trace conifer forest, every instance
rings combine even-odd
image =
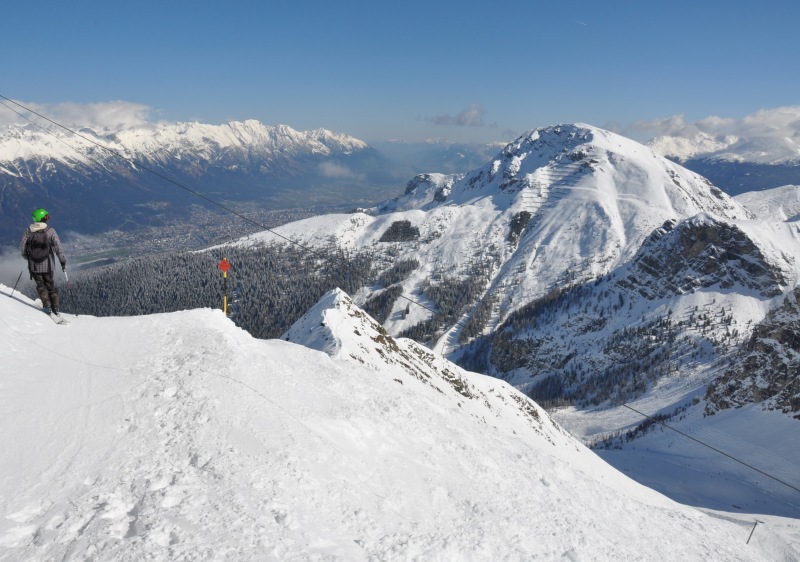
[[[381,253],[370,250],[350,251],[331,245],[310,252],[305,248],[287,243],[245,247],[227,247],[200,252],[182,252],[143,257],[101,268],[88,270],[75,277],[68,287],[61,286],[62,308],[65,312],[98,316],[128,316],[175,311],[201,307],[222,308],[224,289],[227,284],[228,316],[239,326],[258,338],[278,338],[328,291],[338,287],[351,295],[363,288],[368,288],[363,310],[381,322],[385,321],[403,292],[401,284],[420,264],[415,260],[395,259],[389,244],[382,244]],[[477,287],[485,282],[468,271],[463,275],[443,276],[434,281],[426,281],[411,298],[433,302],[437,307],[429,320],[411,335],[428,342],[444,330],[456,316],[464,311],[477,294]],[[225,257],[232,266],[225,281],[217,265]],[[29,297],[36,297],[31,283],[24,289]]]

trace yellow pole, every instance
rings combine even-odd
[[[227,271],[223,271],[224,283],[224,298],[223,311],[226,316],[227,316]]]
[[[223,288],[224,294],[223,307],[223,311],[227,318],[227,270],[231,267],[229,263],[226,258],[223,258],[221,262],[217,265],[223,272],[224,283]]]

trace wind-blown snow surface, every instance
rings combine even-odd
[[[463,371],[441,359],[425,356],[414,342],[389,338],[343,294],[334,292],[286,335],[327,350],[333,356],[289,342],[255,340],[216,311],[208,309],[133,318],[70,317],[70,326],[56,326],[23,297],[0,285],[0,336],[4,342],[0,403],[0,560],[531,560],[798,560],[797,531],[791,520],[769,519],[746,545],[753,519],[714,516],[674,503],[612,469],[551,422],[546,413],[502,382]]]

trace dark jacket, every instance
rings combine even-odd
[[[46,273],[55,271],[55,256],[57,256],[63,269],[66,265],[66,258],[61,247],[59,238],[55,230],[43,222],[35,222],[27,228],[20,243],[20,250],[22,257],[28,260],[29,273]],[[47,259],[37,264],[32,261],[28,254],[27,242],[30,235],[34,232],[40,231],[47,229],[47,235],[51,251]]]

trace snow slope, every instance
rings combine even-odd
[[[327,353],[289,342],[255,340],[212,309],[130,318],[71,317],[69,327],[56,326],[24,298],[0,286],[0,336],[4,342],[0,406],[0,560],[504,560],[557,559],[580,560],[800,560],[795,522],[776,519],[758,529],[746,545],[753,518],[708,514],[675,503],[616,472],[555,425],[544,412],[502,382],[463,371],[443,360],[419,356],[416,344],[388,337],[342,293],[331,293],[286,335]]]
[[[797,221],[800,217],[800,186],[788,185],[772,189],[754,192],[749,192],[736,196],[735,199],[747,208],[762,221]]]
[[[322,246],[333,240],[350,249],[369,248],[390,262],[419,261],[417,268],[402,281],[403,294],[431,308],[437,308],[426,296],[425,283],[436,285],[448,276],[467,277],[477,267],[483,301],[468,308],[429,343],[433,350],[499,376],[528,393],[558,377],[572,398],[614,397],[652,415],[690,407],[683,430],[702,439],[707,427],[712,433],[709,443],[796,485],[800,457],[784,443],[796,441],[798,430],[790,419],[778,424],[773,414],[753,408],[703,420],[705,389],[771,308],[800,280],[800,231],[783,217],[769,216],[721,192],[704,179],[632,141],[584,124],[533,130],[505,148],[486,166],[465,175],[424,174],[410,181],[403,195],[381,206],[376,214],[327,215],[283,226],[277,231],[304,244]],[[659,490],[683,501],[720,509],[798,516],[796,494],[740,466],[690,449],[672,456],[680,447],[650,434],[632,443],[634,459],[647,448],[653,463],[619,461],[628,452],[609,452],[606,458],[638,480],[659,485]],[[559,409],[552,414],[569,431],[589,444],[636,428],[645,418],[606,402],[594,408],[588,400],[579,408]],[[544,319],[527,335],[521,317],[509,320],[509,346],[477,345],[474,355],[459,337],[482,304],[491,303],[483,333],[488,341],[514,312],[573,286],[563,297],[563,308],[533,305],[527,320]],[[399,299],[382,325],[395,336],[430,317],[429,310]],[[419,229],[419,238],[398,242],[381,242],[384,233],[401,220]],[[513,240],[510,224],[525,211],[529,221]],[[362,304],[384,289],[379,286],[364,289],[353,297]],[[239,242],[253,245],[275,237],[267,232]],[[745,438],[739,435],[742,422],[759,429]],[[789,214],[788,192],[773,199]],[[655,327],[670,324],[672,341]],[[704,471],[718,477],[714,485],[697,473]],[[766,437],[779,424],[783,429],[774,440]],[[651,329],[645,338],[637,336],[639,329]],[[502,359],[508,368],[497,368]]]

